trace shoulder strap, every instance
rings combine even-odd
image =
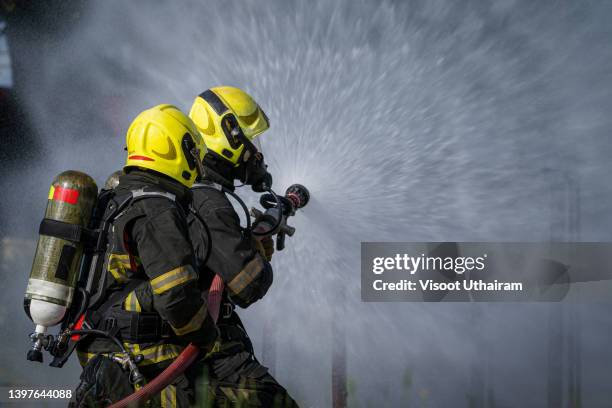
[[[195,183],[191,188],[192,190],[205,189],[203,188],[214,189],[220,191],[225,191],[225,188],[220,184],[213,182],[208,182],[204,183]]]
[[[98,308],[101,303],[105,301],[106,283],[107,274],[106,273],[107,254],[119,241],[115,239],[109,241],[110,235],[115,235],[115,238],[122,239],[125,226],[131,221],[143,215],[141,212],[130,212],[135,201],[149,197],[163,197],[174,201],[175,197],[173,194],[161,192],[147,192],[142,189],[116,194],[109,198],[101,219],[97,242],[94,249],[94,256],[87,269],[86,282],[85,287],[90,296],[90,304],[91,308]],[[117,238],[115,232],[110,229],[114,226],[121,231]],[[125,217],[129,212],[129,216]],[[121,244],[123,247],[123,240]]]
[[[143,189],[129,191],[118,200],[122,203],[118,205],[118,210],[109,216],[105,221],[112,223],[119,220],[118,228],[120,229],[119,237],[123,237],[123,230],[129,222],[143,215],[137,212],[127,217],[123,217],[132,207],[135,202],[147,198],[156,197],[167,198],[174,202],[176,201],[175,195],[167,192],[144,191]],[[123,300],[138,285],[145,281],[138,279],[132,279],[121,289],[113,293],[99,306],[95,308],[91,321],[95,325],[99,324],[99,318],[103,316],[110,307],[119,301]]]
[[[143,199],[150,198],[166,198],[176,203],[176,195],[166,192],[146,191],[142,189],[130,191],[122,195],[120,200],[123,204],[120,205],[121,208],[109,217],[108,222],[114,222],[121,218],[131,210],[134,203]],[[133,219],[142,215],[143,214],[135,213],[127,220],[122,220],[124,225]]]
[[[138,189],[140,190],[135,190],[131,191],[132,196],[134,200],[137,200],[142,198],[153,197],[161,197],[169,199],[172,201],[176,201],[176,196],[173,194],[168,192],[146,191],[143,189]]]
[[[93,239],[95,231],[90,230],[78,224],[73,224],[49,218],[43,218],[39,227],[39,234],[58,238],[73,242],[78,243]]]
[[[143,199],[156,197],[157,198],[165,198],[170,200],[176,203],[176,195],[167,192],[147,191],[143,189],[136,190],[132,190],[120,196],[124,199],[120,200],[123,203],[121,211],[113,215],[113,219],[110,220],[111,222],[115,219],[120,217],[126,213],[130,209],[134,203]]]

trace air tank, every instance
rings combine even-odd
[[[60,174],[53,180],[49,193],[44,219],[41,225],[38,242],[25,295],[24,305],[26,312],[36,326],[35,332],[39,335],[44,334],[48,328],[60,323],[64,318],[73,298],[83,252],[83,239],[79,237],[80,227],[87,227],[98,195],[97,185],[91,177],[84,173],[70,170]]]

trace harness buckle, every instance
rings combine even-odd
[[[230,317],[232,314],[234,310],[234,305],[228,302],[225,302],[221,304],[222,309],[221,312],[221,318],[225,319]]]
[[[161,320],[160,331],[160,338],[165,339],[173,337],[174,333],[170,325],[167,321],[163,320],[162,322]]]

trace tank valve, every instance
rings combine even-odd
[[[41,363],[43,362],[42,349],[44,348],[46,349],[52,339],[52,336],[46,335],[44,331],[37,331],[31,334],[30,333],[30,338],[33,343],[32,347],[27,354],[27,358],[29,361],[33,361]]]

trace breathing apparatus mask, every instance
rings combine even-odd
[[[229,143],[232,148],[244,147],[242,151],[238,166],[233,168],[233,177],[246,185],[250,185],[255,192],[264,192],[269,190],[272,186],[272,176],[267,170],[263,155],[261,151],[261,146],[258,139],[250,140],[243,133],[234,114],[228,113],[223,118],[221,122],[222,128]]]

